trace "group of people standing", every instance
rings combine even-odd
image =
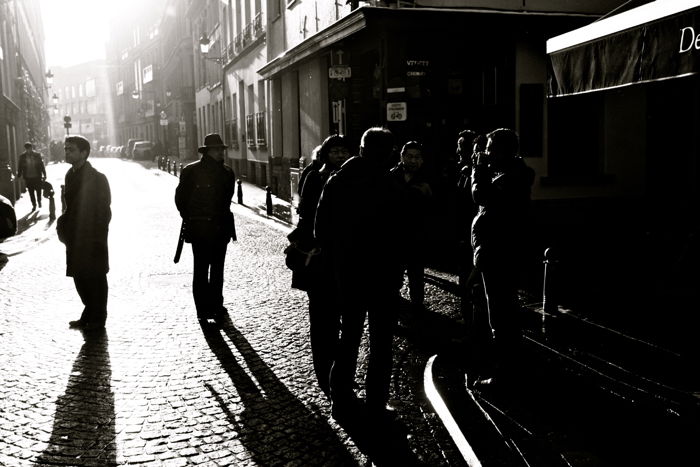
[[[332,402],[332,416],[341,423],[356,419],[359,413],[366,413],[379,424],[392,418],[388,403],[393,357],[393,336],[398,317],[404,273],[408,274],[411,305],[420,311],[424,305],[424,269],[429,215],[435,203],[429,179],[425,172],[423,148],[416,140],[405,143],[400,150],[399,163],[395,164],[396,140],[387,128],[373,127],[363,132],[358,154],[353,157],[353,147],[343,135],[331,135],[317,148],[318,160],[302,173],[298,225],[289,236],[288,263],[293,270],[292,286],[308,293],[311,344],[314,368],[319,386]],[[516,350],[521,331],[518,324],[517,277],[522,255],[521,242],[534,174],[518,154],[518,135],[510,129],[498,129],[485,136],[462,132],[458,144],[458,188],[465,200],[458,215],[469,225],[471,257],[464,266],[463,282],[481,283],[486,299],[491,336],[496,344],[495,368]],[[207,135],[199,151],[203,157],[182,170],[174,201],[183,220],[183,238],[191,244],[194,258],[193,295],[198,318],[203,325],[210,319],[220,320],[227,312],[223,304],[224,261],[228,242],[237,238],[230,206],[237,180],[231,168],[224,164],[225,144],[218,134]],[[67,209],[58,221],[57,232],[67,251],[67,275],[72,276],[85,308],[80,319],[70,323],[76,328],[103,328],[106,317],[107,287],[107,231],[111,217],[109,185],[106,178],[87,162],[91,147],[85,137],[67,136],[64,146],[66,159],[72,166],[66,176],[65,191]],[[358,356],[366,317],[369,324],[369,357],[364,405],[356,396],[354,386]],[[289,260],[294,253],[301,261]]]
[[[318,158],[303,171],[301,179],[298,226],[288,237],[292,245],[286,250],[289,265],[293,270],[292,287],[305,290],[309,298],[310,339],[315,373],[320,387],[332,402],[332,416],[341,422],[356,417],[363,405],[353,390],[359,347],[366,317],[369,325],[369,353],[364,410],[376,421],[386,421],[391,412],[387,406],[392,366],[393,333],[397,319],[404,273],[408,276],[410,303],[418,312],[424,308],[424,272],[430,216],[436,204],[425,168],[423,150],[419,142],[410,141],[401,147],[398,164],[394,165],[396,147],[393,134],[385,128],[370,128],[362,136],[358,155],[351,158],[352,148],[344,136],[329,136],[316,151]],[[458,142],[457,192],[468,199],[461,203],[458,215],[468,228],[471,254],[462,270],[461,281],[464,291],[477,282],[484,288],[491,336],[496,346],[488,378],[500,371],[508,353],[515,352],[520,336],[518,320],[517,280],[522,256],[521,236],[525,227],[534,173],[518,155],[518,136],[513,130],[499,129],[485,136],[463,131]],[[292,253],[303,260],[290,260]]]

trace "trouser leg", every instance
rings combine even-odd
[[[353,388],[360,342],[363,334],[366,311],[362,304],[345,304],[341,313],[341,336],[339,341],[335,360],[332,366],[330,378],[331,396],[334,403],[346,401],[355,398]]]
[[[393,336],[397,318],[397,309],[399,297],[398,292],[390,293],[379,297],[370,304],[369,313],[370,352],[366,384],[367,404],[370,410],[382,410],[388,401],[393,361]]]
[[[213,244],[212,247],[211,262],[209,280],[209,298],[213,313],[214,312],[218,312],[223,306],[223,293],[224,271],[225,259],[228,242],[224,241]]]
[[[30,199],[33,206],[36,206],[37,202],[37,198],[35,193],[36,191],[36,185],[34,179],[25,179],[25,182],[27,190],[29,194]],[[40,199],[39,197],[39,201],[40,203]]]
[[[333,299],[333,294],[330,290],[319,289],[308,290],[309,307],[310,340],[314,370],[320,386],[324,393],[330,396],[330,372],[338,347],[340,323],[338,312]]]
[[[515,277],[509,272],[507,267],[485,269],[481,273],[488,311],[488,319],[496,349],[496,356],[498,363],[506,363],[514,358],[519,344],[521,332],[518,313],[517,288]]]
[[[192,243],[193,256],[194,266],[192,288],[193,288],[193,295],[198,316],[203,317],[208,317],[211,313],[209,299],[210,295],[209,288],[209,270],[211,262],[211,250],[208,244],[202,243]]]
[[[85,307],[80,320],[103,325],[107,317],[107,308],[108,286],[106,274],[82,274],[74,277],[74,282],[79,295]]]

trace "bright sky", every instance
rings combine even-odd
[[[108,38],[108,17],[107,9],[112,0],[40,0],[45,34],[45,51],[47,67],[68,66],[86,62],[91,60],[105,58],[105,44]]]

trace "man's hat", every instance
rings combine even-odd
[[[218,147],[227,148],[228,146],[224,144],[224,143],[220,135],[215,133],[211,133],[213,134],[206,135],[204,141],[204,145],[199,147],[198,150],[199,153],[204,153],[207,148],[213,148]]]

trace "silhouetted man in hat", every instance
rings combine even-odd
[[[235,174],[231,168],[223,163],[226,146],[219,134],[210,134],[205,137],[204,144],[197,151],[203,155],[200,160],[183,168],[175,195],[175,202],[185,225],[185,241],[191,243],[194,258],[193,293],[198,318],[202,324],[208,319],[215,319],[223,317],[227,310],[223,306],[223,284],[224,264],[228,241],[236,239],[234,220],[230,207],[236,184]]]

